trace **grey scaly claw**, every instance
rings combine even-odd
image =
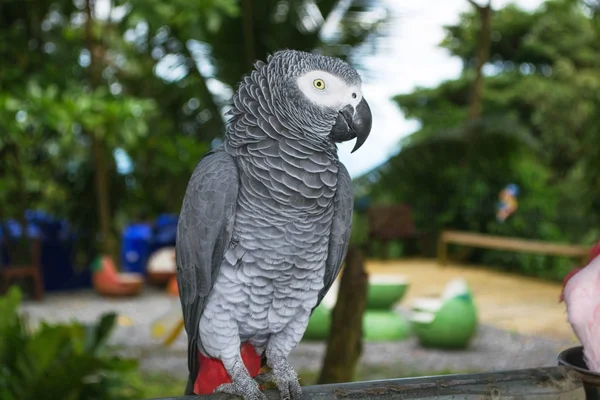
[[[244,400],[267,400],[266,396],[259,388],[258,384],[252,378],[243,376],[245,377],[238,377],[237,379],[233,379],[232,383],[228,383],[218,386],[215,390],[215,392],[225,393],[240,396]]]
[[[273,382],[274,380],[273,373],[274,372],[270,371],[268,372],[262,373],[256,376],[254,379],[259,385],[262,385],[266,383]]]
[[[283,361],[274,366],[271,372],[272,374],[272,380],[276,385],[280,392],[280,396],[281,400],[300,400],[302,397],[302,390],[299,382],[299,378],[296,372],[287,361]]]

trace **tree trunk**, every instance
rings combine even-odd
[[[91,136],[92,142],[92,149],[94,160],[96,197],[99,219],[99,223],[101,235],[101,246],[103,253],[110,255],[118,264],[118,253],[116,240],[113,236],[111,225],[110,198],[108,179],[109,173],[106,158],[106,150],[101,140],[92,134]]]
[[[478,42],[476,50],[475,75],[475,79],[473,84],[468,111],[468,120],[472,121],[480,117],[482,109],[484,83],[483,68],[485,64],[489,61],[491,45],[491,13],[492,15],[491,1],[485,6],[480,6],[472,0],[468,0],[471,5],[477,10],[480,18],[480,30]]]
[[[110,196],[108,181],[108,169],[106,157],[106,150],[104,144],[95,132],[88,132],[92,143],[92,150],[97,207],[100,231],[100,252],[110,255],[118,264],[118,255],[117,242],[113,235],[111,227]],[[85,30],[87,46],[90,53],[90,83],[92,88],[96,88],[100,80],[102,68],[98,56],[101,50],[95,42],[93,35],[93,18],[94,0],[86,0],[86,15],[87,17]]]
[[[362,328],[363,316],[366,306],[368,279],[364,265],[364,256],[362,250],[358,247],[350,247],[346,259],[346,266],[342,274],[337,302],[332,312],[332,322],[322,369],[319,378],[319,384],[349,382],[353,380],[358,361],[362,352]]]
[[[252,11],[252,0],[242,0],[242,15],[244,38],[244,44],[247,62],[248,64],[248,69],[252,69],[253,65],[255,61],[255,52],[254,48],[255,42],[253,22]]]
[[[30,206],[29,202],[29,198],[26,186],[26,179],[23,172],[23,169],[18,145],[13,142],[9,142],[6,146],[8,156],[12,156],[13,163],[13,170],[12,168],[13,178],[17,181],[18,198],[17,202],[18,206],[16,207],[17,213],[15,217],[23,229],[23,239],[27,239],[27,230],[28,224],[25,215],[26,210]]]

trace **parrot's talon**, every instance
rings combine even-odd
[[[299,378],[296,372],[290,364],[286,361],[282,361],[278,365],[274,366],[271,372],[273,376],[272,380],[276,385],[279,390],[281,400],[300,400],[302,397],[302,390],[299,382]]]
[[[253,379],[249,378],[248,380],[241,378],[233,381],[233,383],[228,383],[222,384],[215,389],[214,393],[225,393],[240,396],[244,400],[267,400],[266,395],[262,392],[260,390],[257,383]]]
[[[259,385],[262,385],[266,383],[273,382],[274,379],[273,374],[270,370],[269,372],[262,373],[256,376],[254,379]]]

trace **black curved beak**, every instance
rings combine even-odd
[[[349,104],[339,111],[339,115],[329,135],[334,142],[344,142],[356,138],[356,142],[351,154],[359,149],[366,141],[370,133],[372,125],[372,116],[370,108],[364,97],[355,108]]]

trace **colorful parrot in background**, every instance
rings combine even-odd
[[[497,207],[497,212],[496,216],[498,222],[503,222],[512,214],[517,210],[518,204],[517,197],[519,193],[519,187],[515,184],[509,184],[500,192],[499,197],[500,200]]]
[[[560,301],[564,301],[566,305],[568,320],[583,347],[584,359],[589,370],[595,373],[600,373],[600,241],[592,249],[590,253],[590,261],[585,267],[573,269],[564,279],[562,292],[560,296]]]
[[[349,244],[353,205],[353,193],[350,176],[338,157],[336,144],[357,138],[353,152],[366,141],[371,129],[371,111],[362,94],[360,77],[355,69],[340,59],[286,49],[275,53],[264,62],[258,62],[253,72],[243,80],[233,97],[233,105],[224,143],[201,160],[190,178],[179,218],[176,248],[177,279],[188,342],[189,377],[186,394],[207,394],[216,391],[242,396],[246,400],[262,400],[267,398],[258,384],[269,380],[275,383],[283,399],[301,399],[302,393],[297,374],[287,360],[289,353],[302,339],[312,312],[320,303],[338,275]],[[271,371],[265,375],[257,376],[264,361]]]

